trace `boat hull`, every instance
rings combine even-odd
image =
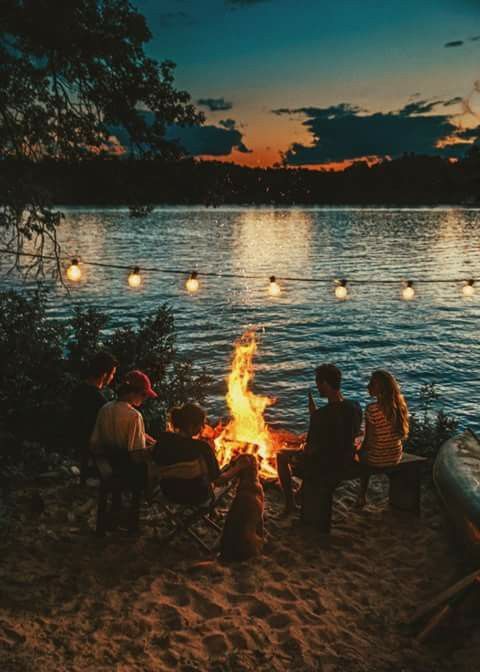
[[[433,472],[434,483],[450,517],[460,535],[466,543],[468,552],[480,559],[480,442],[474,434],[467,430],[462,434],[451,439],[442,445],[435,461]]]

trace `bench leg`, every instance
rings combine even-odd
[[[419,516],[420,512],[421,478],[420,470],[416,466],[411,468],[404,468],[398,471],[389,474],[390,483],[389,494],[389,502],[392,507],[401,510],[411,512]]]
[[[316,484],[304,481],[302,489],[302,503],[301,518],[304,523],[315,526],[319,532],[326,534],[330,533],[331,527],[332,504],[333,498],[333,489]]]

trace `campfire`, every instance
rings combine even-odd
[[[214,428],[207,428],[208,437],[213,438],[219,464],[223,466],[242,453],[251,453],[256,455],[259,461],[260,475],[265,479],[276,478],[275,456],[277,451],[283,448],[294,448],[299,447],[302,437],[285,430],[272,430],[267,424],[264,418],[265,409],[276,402],[275,398],[255,394],[250,388],[254,375],[253,359],[257,349],[255,332],[247,331],[236,343],[230,371],[227,382],[228,386],[226,398],[231,417],[227,423],[220,423]]]

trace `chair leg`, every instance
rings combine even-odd
[[[107,506],[108,494],[107,490],[100,484],[97,507],[96,528],[96,534],[99,536],[103,536],[105,535],[107,524],[106,526]]]
[[[132,495],[131,508],[129,512],[128,530],[130,533],[134,533],[138,531],[139,527],[140,510],[141,498],[142,494],[141,490],[133,490]]]
[[[89,454],[87,450],[83,449],[80,455],[80,462],[79,466],[80,472],[80,484],[83,488],[86,484],[87,476],[88,472],[89,458]]]

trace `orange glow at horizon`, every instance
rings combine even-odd
[[[317,164],[291,165],[281,166],[282,157],[280,151],[266,150],[264,152],[255,150],[248,154],[241,153],[234,150],[230,155],[218,157],[207,155],[198,156],[198,160],[207,162],[214,161],[225,163],[230,163],[244,167],[257,168],[264,168],[283,167],[290,170],[296,170],[296,169],[325,172],[340,172],[346,170],[356,163],[366,163],[369,167],[390,159],[390,157],[377,157],[367,156],[354,159],[347,159],[342,161]]]

